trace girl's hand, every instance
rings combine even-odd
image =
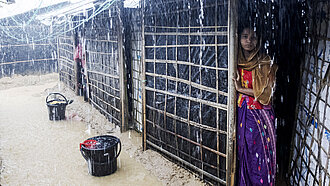
[[[235,89],[238,90],[241,88],[240,80],[240,76],[238,71],[237,70],[236,78],[231,79],[234,81]]]
[[[237,76],[238,77],[234,78],[233,79],[235,86],[236,91],[246,95],[254,97],[253,89],[249,88],[243,88],[240,81],[240,75],[238,71],[237,72]]]

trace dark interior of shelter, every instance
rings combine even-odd
[[[236,66],[231,64],[238,50],[239,34],[244,24],[256,29],[262,40],[262,48],[278,66],[275,91],[272,102],[276,117],[276,152],[277,162],[276,185],[328,185],[330,180],[329,161],[329,147],[323,142],[329,140],[330,121],[329,114],[330,109],[329,90],[329,52],[330,46],[329,1],[322,0],[141,0],[137,8],[125,8],[122,0],[97,0],[90,9],[65,14],[66,19],[51,14],[46,15],[52,20],[51,25],[40,23],[40,19],[28,19],[37,15],[34,10],[7,18],[0,19],[0,78],[20,75],[59,73],[60,80],[105,115],[110,122],[119,126],[122,132],[134,130],[142,134],[143,149],[153,149],[177,164],[186,168],[193,172],[210,185],[236,185],[232,172],[237,168],[233,135],[236,127],[236,99],[231,78],[236,72]],[[78,46],[82,46],[84,53],[85,67],[77,65],[73,54]],[[39,9],[37,13],[41,15],[70,5],[69,1]],[[26,26],[16,26],[19,21],[24,21]]]
[[[302,57],[304,53],[303,42],[305,38],[307,24],[305,21],[305,14],[301,13],[308,11],[304,5],[305,2],[295,2],[285,1],[268,3],[249,1],[240,1],[239,12],[244,12],[240,18],[239,25],[245,22],[249,22],[259,28],[269,54],[279,66],[278,73],[277,72],[276,91],[274,97],[274,108],[277,118],[276,126],[277,124],[277,152],[279,173],[277,177],[285,178],[286,174],[288,174],[290,145],[293,133],[292,132],[294,126],[295,118],[293,117],[295,114],[297,98],[297,91],[299,88],[300,76],[300,66],[303,59]]]

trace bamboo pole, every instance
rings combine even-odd
[[[211,88],[207,86],[203,85],[187,80],[181,79],[177,77],[167,76],[168,75],[163,75],[152,73],[147,72],[146,75],[157,77],[162,77],[162,78],[178,82],[181,82],[195,87],[196,88],[203,89],[201,90],[206,90],[213,93],[225,96],[228,96],[228,93],[218,90],[214,88]],[[225,110],[227,110],[227,105],[221,104],[218,105],[223,105],[219,107],[221,107]],[[188,66],[192,66],[194,65],[190,65]]]
[[[216,112],[216,137],[217,145],[216,147],[218,152],[220,152],[219,131],[219,122],[220,124],[219,117],[219,110],[217,107]],[[219,90],[219,80],[218,57],[218,47],[214,47],[215,49],[215,65],[217,70],[216,71],[216,89]],[[215,4],[215,22],[215,26],[219,25],[218,24],[218,17],[217,15],[219,14],[218,9],[218,1],[216,1]],[[217,176],[220,177],[220,158],[221,157],[217,156],[217,169],[216,167],[217,172]],[[216,91],[216,103],[219,103],[219,91]],[[214,36],[215,40],[214,39],[216,46],[218,43],[218,37],[216,36]],[[215,29],[216,34],[218,30],[217,27]]]
[[[60,59],[60,53],[59,46],[60,40],[58,36],[57,38],[57,43],[56,41],[57,47],[57,67],[59,82],[61,80],[60,67],[61,66]]]
[[[84,73],[86,77],[86,89],[87,99],[89,103],[91,103],[90,94],[89,80],[88,65],[89,61],[87,57],[86,42],[87,39],[84,36],[82,39],[82,53],[84,54],[83,57],[85,61]]]
[[[127,93],[126,89],[127,85],[125,65],[124,57],[123,40],[123,26],[122,15],[121,10],[122,12],[122,6],[119,7],[118,3],[116,6],[118,14],[118,18],[119,24],[117,32],[118,34],[118,39],[117,37],[118,43],[118,52],[119,58],[118,56],[119,62],[119,70],[120,80],[119,78],[120,84],[121,104],[121,132],[124,132],[128,130],[127,121],[126,115],[127,116],[128,116],[126,111],[127,109]],[[122,5],[121,2],[120,5]]]
[[[188,104],[187,125],[188,123],[188,138],[191,139],[191,121],[190,123],[191,117],[190,119],[191,112],[190,114],[191,108],[191,101],[189,101]],[[192,87],[191,82],[192,84],[192,67],[193,66],[189,65],[189,97],[191,96],[191,91]],[[191,42],[189,38],[188,43],[188,57],[189,63],[192,63],[191,58]],[[190,29],[191,24],[191,20],[189,19],[187,20],[189,21],[188,24],[189,26],[188,31],[189,35],[191,32],[191,27]],[[191,150],[189,150],[189,162],[191,162]],[[192,146],[189,142],[189,147],[187,148],[191,149],[192,147]],[[164,117],[166,118],[165,115]],[[166,59],[168,59],[167,57]],[[193,115],[192,117],[194,117]]]
[[[16,64],[21,63],[36,62],[51,61],[55,61],[55,59],[49,58],[47,59],[42,59],[28,60],[20,61],[6,62],[0,63],[0,66],[5,65]]]
[[[75,94],[78,95],[79,95],[78,79],[79,78],[78,75],[78,64],[79,62],[75,60],[73,62],[74,69],[73,67],[74,74],[72,75],[74,75],[75,87],[74,86]],[[75,40],[74,35],[72,35],[71,40],[75,41],[73,40]],[[74,46],[73,49],[74,52],[77,46]],[[75,52],[71,53],[74,55],[73,53]]]
[[[92,70],[89,70],[90,73],[98,74],[104,76],[109,77],[115,79],[120,79],[120,76],[118,76],[110,74],[105,73]],[[115,87],[112,88],[118,91],[120,91],[120,90],[115,88]],[[95,80],[99,82],[101,81]],[[109,86],[108,84],[107,86]]]
[[[32,45],[37,46],[42,46],[51,45],[51,43],[46,43],[36,44],[30,43],[32,44],[27,44],[13,45],[0,45],[0,48],[15,47],[19,47],[24,46],[22,47],[27,46],[34,46]]]
[[[71,54],[73,54],[73,51],[70,51],[63,48],[59,48],[59,50],[62,50]],[[62,44],[64,44],[63,42]]]
[[[144,26],[145,28],[144,21],[144,15],[145,1],[147,0],[142,0],[141,3],[142,4],[141,8],[142,14],[141,12],[142,19],[141,17],[142,35],[142,46],[141,51],[142,49],[141,55],[142,71],[142,106],[143,120],[142,118],[143,126],[143,141],[142,139],[143,146],[143,150],[147,150],[147,146],[146,131],[146,77],[145,52],[145,37]]]
[[[146,26],[144,27],[153,28],[161,28],[176,29],[198,29],[201,27],[199,26],[194,26],[182,27],[178,27],[162,26],[152,26],[148,25],[150,26]],[[207,29],[212,28],[210,29],[217,28],[226,28],[229,26],[207,26],[203,25],[203,28]],[[206,8],[205,5],[204,8]],[[199,7],[198,9],[200,9]]]
[[[191,125],[197,128],[214,132],[218,132],[220,134],[224,134],[227,135],[227,132],[219,130],[219,131],[216,130],[218,129],[211,127],[209,127],[209,126],[194,122],[195,121],[189,121]],[[162,110],[157,109],[147,105],[146,107],[149,109],[151,109],[158,112],[163,114],[174,119],[174,120],[178,120],[182,122],[188,123],[188,119],[183,118],[174,114],[167,112],[166,113]]]
[[[187,62],[183,61],[167,60],[163,60],[157,59],[154,61],[160,63],[164,63],[181,64],[188,65],[196,67],[206,68],[211,69],[217,70],[228,71],[228,69],[226,68],[220,68],[222,67],[216,68],[217,67],[208,66],[200,64],[194,64]],[[146,62],[153,62],[153,60],[147,59],[146,58]],[[201,45],[197,45],[200,47]],[[207,46],[205,45],[203,45],[203,46]],[[156,75],[158,75],[157,73]],[[227,44],[226,45],[227,47]]]
[[[154,88],[145,87],[147,88],[144,89],[149,90],[159,93],[170,95],[176,97],[183,98],[181,99],[186,99],[192,101],[194,101],[200,103],[217,108],[219,108],[226,111],[229,108],[226,108],[226,106],[222,104],[220,104],[213,102],[204,100],[200,98],[188,97],[187,96],[176,93],[164,91],[163,90],[159,90]]]
[[[145,35],[171,35],[188,36],[192,35],[197,36],[209,36],[220,35],[218,36],[222,35],[225,36],[229,33],[225,32],[220,32],[221,31],[217,32],[199,32],[201,33],[196,32],[192,32],[189,34],[190,33],[180,32],[177,33],[173,32],[164,32],[160,33],[146,32]],[[161,46],[156,46],[159,47]]]
[[[109,116],[111,116],[113,120],[116,120],[119,124],[120,122],[121,121],[117,118],[113,117],[113,115],[106,110],[104,109],[98,104],[91,99],[92,106],[93,105],[97,107],[97,108]],[[93,96],[96,98],[100,100],[102,100],[96,96]]]
[[[138,105],[142,105],[142,99],[139,98],[139,95],[142,96],[142,81],[141,77],[143,68],[142,70],[141,48],[138,47],[141,47],[142,38],[138,36],[142,36],[142,31],[141,33],[142,24],[140,28],[136,26],[142,23],[141,17],[142,19],[142,12],[141,5],[140,3],[139,7],[136,12],[137,12],[137,18],[135,24],[133,28],[135,33],[134,35],[135,39],[131,42],[135,42],[134,49],[134,53],[133,57],[137,58],[132,61],[135,62],[135,72],[133,67],[133,73],[137,74],[137,77],[132,77],[135,82],[137,86],[135,90],[136,92],[135,96],[137,97],[133,99],[136,101],[135,110],[136,108],[136,113],[137,119],[136,117],[136,122],[139,126],[137,131],[142,132],[142,115],[143,117],[142,109],[143,108]]]
[[[228,0],[228,15],[229,35],[228,40],[229,38],[228,61],[228,86],[229,84],[228,93],[228,101],[227,128],[228,132],[227,139],[227,149],[228,157],[226,161],[226,175],[227,185],[235,185],[236,157],[236,92],[234,84],[231,78],[235,77],[236,73],[237,49],[238,45],[237,44],[238,37],[237,32],[238,21],[237,8],[237,0]]]
[[[176,143],[175,149],[177,153],[177,157],[179,154],[178,142],[177,129],[177,120],[175,120],[173,121],[174,125],[174,127],[175,135],[174,133],[175,139],[175,145]],[[178,64],[176,63],[176,69],[175,67],[176,73],[175,90],[175,92],[178,92],[178,77],[179,75]],[[174,98],[174,113],[177,113],[177,102],[178,98],[176,95]],[[176,36],[176,44],[178,43],[178,39],[177,34],[178,36],[178,28],[176,28],[176,32],[174,33]],[[176,16],[176,24],[177,26],[179,21],[178,18],[178,11],[177,9]],[[178,47],[176,47],[176,62],[178,61]],[[154,60],[156,59],[156,48],[155,46],[154,52]],[[156,61],[154,61],[154,66],[155,69],[156,64]],[[156,87],[156,84],[154,82],[154,88]],[[155,26],[157,21],[155,18]],[[156,72],[156,68],[155,70],[154,68],[154,74]],[[156,38],[154,44],[155,45],[156,45]],[[156,94],[156,91],[154,90],[154,94]],[[156,77],[154,77],[154,81],[155,81]],[[153,36],[156,37],[156,35]],[[164,94],[166,95],[165,92]],[[155,95],[154,98],[155,100]]]

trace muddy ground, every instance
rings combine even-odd
[[[120,128],[108,122],[106,118],[88,103],[83,101],[83,98],[75,95],[73,91],[58,81],[58,74],[47,74],[49,75],[31,76],[16,76],[12,78],[0,78],[0,85],[0,125],[0,149],[1,167],[0,184],[5,185],[28,184],[26,185],[63,184],[72,183],[80,185],[88,185],[89,182],[98,185],[103,185],[110,182],[108,178],[104,179],[97,179],[87,174],[86,162],[80,156],[79,150],[71,149],[74,156],[71,161],[75,161],[75,166],[80,168],[70,168],[66,174],[58,174],[62,177],[70,176],[71,172],[75,172],[73,176],[78,179],[63,179],[63,181],[53,180],[44,175],[46,178],[39,177],[31,167],[38,166],[55,170],[50,170],[48,176],[51,177],[57,174],[61,170],[55,164],[62,164],[59,166],[66,166],[70,167],[74,164],[47,160],[41,161],[36,160],[34,164],[29,163],[29,156],[34,156],[38,157],[37,154],[43,154],[51,157],[57,153],[55,149],[39,148],[30,138],[38,138],[40,144],[48,140],[50,135],[54,135],[57,140],[53,143],[64,143],[71,140],[73,146],[80,143],[75,142],[94,135],[110,134],[119,137],[122,143],[122,148],[123,152],[119,157],[118,165],[119,169],[115,174],[111,175],[113,181],[117,175],[120,181],[116,184],[125,185],[206,185],[196,175],[185,169],[171,162],[158,153],[152,150],[143,151],[142,148],[141,134],[134,131],[120,133]],[[66,114],[69,120],[54,123],[48,119],[47,110],[44,100],[50,92],[60,92],[74,102],[67,106]],[[35,118],[46,122],[39,124],[41,122],[31,120],[15,118],[20,116],[14,113],[15,108],[10,112],[10,108],[15,102],[22,111],[27,110],[33,110],[36,112],[26,113],[31,115],[36,114]],[[24,147],[37,148],[26,157]],[[65,142],[60,140],[65,133],[66,137]],[[31,123],[27,129],[24,129],[26,123]],[[33,109],[29,109],[33,104],[37,105]],[[85,180],[80,180],[80,172]],[[43,145],[48,146],[51,141]],[[41,132],[46,135],[37,135]],[[12,141],[18,141],[18,144],[13,143]],[[28,135],[24,133],[31,130]],[[21,147],[15,150],[15,146]],[[76,137],[70,139],[71,135]],[[45,164],[53,164],[55,165],[43,165]],[[40,128],[44,131],[38,131]],[[51,134],[46,133],[51,131]]]

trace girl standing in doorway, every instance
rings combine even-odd
[[[271,100],[275,81],[275,74],[278,66],[272,64],[270,57],[260,51],[261,43],[255,31],[250,28],[244,28],[240,34],[240,43],[238,59],[238,70],[237,77],[234,81],[238,94],[237,105],[238,103],[237,116],[237,143],[238,165],[238,185],[256,186],[257,185],[275,185],[276,161],[276,154],[275,117],[271,104]]]

